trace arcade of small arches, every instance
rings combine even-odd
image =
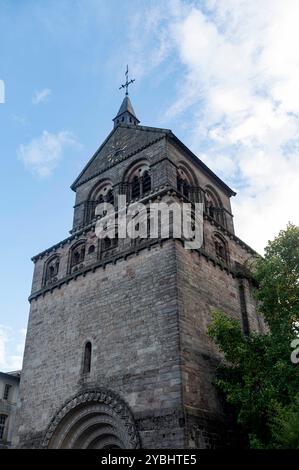
[[[223,207],[220,198],[214,188],[208,185],[205,189],[203,194],[194,175],[191,170],[184,165],[180,165],[177,170],[177,190],[185,198],[192,201],[197,200],[203,201],[206,215],[221,225],[225,226]],[[124,180],[121,186],[121,192],[127,196],[128,200],[138,199],[150,193],[152,186],[152,181],[151,170],[147,161],[142,161],[135,164],[127,170],[124,176]],[[104,180],[96,185],[92,190],[89,196],[85,209],[85,222],[95,220],[96,216],[95,211],[98,205],[105,202],[114,205],[114,189],[112,181],[108,180]],[[90,245],[87,252],[86,246],[86,240],[79,240],[70,249],[68,261],[68,273],[72,273],[77,271],[84,267],[84,262],[87,256],[93,255],[97,251],[95,245]],[[60,257],[57,253],[45,262],[43,286],[48,286],[56,282],[60,266]],[[229,259],[227,243],[219,233],[214,239],[214,249],[216,258],[222,262],[227,264]],[[104,255],[118,246],[118,238],[116,233],[115,238],[111,239],[108,237],[100,239],[99,251]]]
[[[206,214],[224,227],[227,225],[221,200],[215,189],[208,185],[204,190],[199,185],[196,177],[191,169],[184,164],[180,164],[177,169],[177,174],[176,189],[183,197],[192,202],[203,202]],[[147,161],[140,161],[136,163],[125,172],[123,179],[118,188],[119,194],[123,194],[127,196],[127,201],[137,200],[149,195],[153,188],[152,179],[152,171]],[[96,184],[85,203],[84,218],[84,223],[88,224],[96,219],[96,207],[102,203],[108,203],[114,205],[115,202],[116,188],[111,180],[105,180]]]
[[[96,254],[97,250],[96,246],[93,244],[89,246],[88,251],[86,248],[86,239],[79,241],[72,246],[69,251],[68,262],[68,267],[67,274],[75,273],[84,267],[84,263],[86,259],[92,257]],[[45,287],[53,284],[58,281],[58,276],[61,263],[61,258],[59,254],[50,257],[50,259],[46,261],[44,269],[44,273],[43,284]],[[116,238],[110,239],[108,236],[100,240],[100,251],[103,255],[107,250],[108,251],[118,246],[118,238],[116,233]]]
[[[120,193],[126,195],[128,202],[134,199],[138,199],[149,194],[152,188],[152,181],[151,170],[147,162],[143,161],[138,163],[127,171],[120,186]],[[114,205],[114,190],[112,182],[110,180],[106,180],[97,185],[91,192],[87,202],[85,205],[85,211],[84,220],[86,224],[89,223],[96,218],[96,207],[102,203],[108,203]]]
[[[70,248],[69,257],[69,264],[68,273],[74,273],[84,267],[84,263],[86,259],[86,256],[92,256],[96,253],[96,249],[95,245],[90,245],[86,253],[86,239],[78,242],[72,247]],[[60,265],[60,255],[58,254],[51,257],[45,264],[44,273],[45,271],[43,286],[49,286],[57,282]],[[215,257],[222,263],[229,264],[229,254],[227,241],[225,239],[221,234],[215,232],[213,236],[213,241]],[[117,248],[118,244],[118,238],[116,233],[116,237],[112,239],[108,237],[100,239],[100,248],[102,255],[109,254],[111,249]],[[139,239],[131,240],[135,246]]]

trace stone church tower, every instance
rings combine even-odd
[[[72,185],[76,197],[73,226],[69,237],[34,257],[35,267],[30,301],[31,305],[20,391],[21,403],[18,415],[18,447],[75,448],[206,448],[230,445],[232,432],[228,416],[213,384],[214,376],[221,355],[206,333],[213,309],[221,309],[240,321],[245,332],[264,329],[256,313],[251,282],[242,267],[255,255],[254,251],[235,235],[230,199],[235,193],[200,160],[169,130],[140,125],[127,94],[114,121],[114,128]],[[95,208],[100,201],[116,204],[118,194],[126,194],[127,199],[146,203],[172,198],[179,201],[204,203],[204,243],[200,249],[186,250],[181,239],[99,239],[95,233]]]

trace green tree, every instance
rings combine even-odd
[[[295,398],[293,403],[285,407],[277,406],[275,415],[273,419],[271,427],[272,433],[273,442],[275,443],[275,447],[280,448],[286,448],[299,449],[299,392]]]
[[[299,389],[299,366],[292,363],[290,359],[291,351],[291,341],[299,335],[299,227],[290,224],[265,248],[265,257],[257,260],[252,274],[259,285],[256,295],[259,302],[259,311],[263,316],[268,326],[268,333],[263,335],[252,332],[247,336],[242,333],[239,322],[221,312],[215,312],[208,333],[224,354],[225,359],[219,368],[216,384],[224,393],[228,402],[235,406],[239,423],[248,434],[250,446],[255,448],[294,447],[298,446],[294,431],[291,432],[288,422],[299,423],[299,408],[295,406]]]

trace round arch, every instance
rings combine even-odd
[[[221,208],[222,206],[222,202],[219,195],[215,189],[212,186],[208,185],[205,187],[206,199],[210,198],[211,202],[215,208],[216,207]]]
[[[97,201],[101,195],[105,196],[108,192],[108,191],[112,190],[113,186],[113,182],[109,179],[105,179],[98,182],[94,185],[89,194],[88,199],[90,201]]]
[[[130,183],[133,179],[135,175],[136,176],[141,177],[145,171],[150,171],[150,167],[149,163],[146,159],[142,159],[134,162],[125,170],[122,181]]]
[[[150,165],[146,159],[141,159],[136,161],[125,170],[123,177],[122,184],[125,191],[130,200],[139,198],[149,194],[152,188],[152,178]]]
[[[68,272],[70,272],[74,266],[76,266],[83,262],[85,258],[86,246],[86,239],[81,239],[76,241],[76,242],[72,244],[69,250],[68,259]]]
[[[198,187],[198,181],[193,170],[192,169],[186,162],[182,161],[179,161],[177,169],[178,173],[178,177],[179,177],[186,180],[190,186]]]
[[[44,265],[43,276],[43,284],[44,286],[50,283],[56,282],[59,271],[60,261],[60,254],[56,253],[52,255],[46,260],[46,261]]]
[[[43,447],[57,449],[61,448],[76,449],[86,448],[93,449],[123,448],[131,449],[140,447],[140,441],[138,432],[132,415],[128,407],[122,399],[112,391],[102,388],[99,389],[86,391],[78,394],[66,402],[54,417],[49,425],[44,437],[43,443]]]
[[[213,234],[213,238],[214,246],[216,257],[222,261],[222,262],[227,263],[229,262],[229,252],[228,243],[224,236],[218,232],[214,232]]]

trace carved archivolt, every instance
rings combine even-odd
[[[109,448],[140,448],[140,442],[139,435],[132,414],[124,401],[117,394],[107,389],[101,388],[94,390],[88,390],[76,395],[65,403],[53,418],[48,427],[44,437],[43,444],[43,448],[94,448],[98,449]]]

